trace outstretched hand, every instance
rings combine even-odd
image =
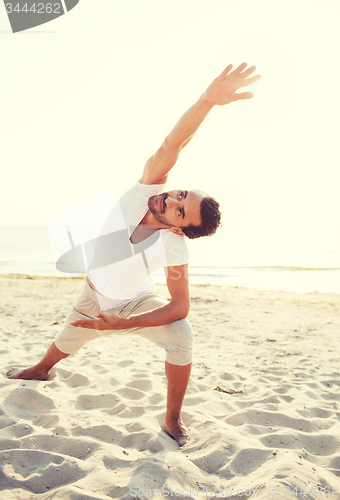
[[[256,70],[255,65],[245,70],[247,63],[243,63],[233,71],[231,71],[233,65],[229,64],[225,69],[211,84],[204,93],[202,97],[206,101],[214,105],[224,105],[242,99],[250,99],[254,95],[250,92],[236,93],[237,90],[241,88],[249,85],[258,81],[261,77],[260,75],[254,76],[250,78],[246,78]]]
[[[71,323],[70,322],[70,326],[79,327],[88,329],[101,330],[119,330],[127,328],[126,319],[121,317],[117,314],[106,315],[102,313],[97,313],[96,316],[99,319],[90,319],[76,320]]]

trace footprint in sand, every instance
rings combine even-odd
[[[123,368],[129,366],[135,362],[131,360],[125,360],[120,362],[116,365]]]
[[[32,436],[22,440],[22,447],[31,449],[34,445],[38,449],[42,451],[57,453],[59,455],[68,456],[82,460],[88,460],[92,455],[96,451],[100,448],[100,444],[86,438],[82,439],[68,436],[52,435],[40,435],[34,434],[34,440],[32,440]],[[56,433],[57,429],[55,429]]]
[[[99,409],[107,409],[114,408],[118,404],[116,396],[111,394],[96,395],[90,394],[83,394],[78,397],[76,404],[76,409],[84,410]]]
[[[69,460],[59,455],[36,450],[18,450],[9,450],[0,455],[0,477],[1,489],[28,491],[35,494],[45,494],[47,488],[52,489],[75,482],[86,476],[87,470],[83,471],[73,459]]]
[[[145,393],[142,391],[136,389],[125,387],[123,388],[116,391],[116,392],[122,396],[122,397],[127,399],[134,400],[141,399],[145,397]]]
[[[333,415],[334,415],[334,411],[318,407],[312,407],[314,408],[309,408],[310,413],[312,417],[323,418],[321,419],[327,418]]]
[[[19,423],[14,425],[13,425],[6,429],[6,434],[13,436],[13,437],[18,439],[33,433],[33,429],[31,426],[24,423]]]
[[[64,382],[70,387],[74,388],[86,386],[90,385],[90,381],[87,377],[77,373],[73,374],[64,370],[62,372],[58,371],[63,375],[59,378]]]
[[[165,395],[160,393],[154,393],[150,396],[148,396],[148,402],[152,405],[157,405],[164,402],[165,398]]]
[[[127,386],[128,387],[142,391],[147,392],[151,390],[152,390],[152,383],[150,379],[144,378],[145,379],[133,380],[134,381],[128,383]]]
[[[230,464],[230,468],[235,474],[247,476],[254,471],[260,466],[265,463],[269,456],[273,452],[259,449],[243,449],[237,454]]]
[[[97,425],[99,426],[94,426],[84,428],[80,426],[73,428],[72,432],[73,436],[84,436],[94,438],[104,442],[112,444],[112,442],[118,445],[120,445],[121,440],[123,436],[123,432],[119,431],[108,425]]]
[[[6,398],[6,406],[12,410],[16,414],[21,414],[25,419],[32,415],[36,416],[37,414],[45,413],[56,408],[52,399],[42,394],[37,391],[26,386],[27,383],[37,384],[36,380],[28,382],[26,381],[24,385],[18,387]]]
[[[145,414],[146,410],[145,408],[141,407],[134,406],[132,407],[125,407],[123,411],[120,414],[119,412],[119,417],[124,418],[138,418]]]
[[[323,434],[325,435],[311,436],[302,435],[301,440],[303,447],[308,453],[319,456],[328,456],[332,455],[340,450],[340,442],[331,435],[327,435]]]

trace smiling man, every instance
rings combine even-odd
[[[63,358],[75,353],[86,343],[101,336],[117,333],[124,334],[135,333],[148,339],[166,351],[165,371],[168,381],[166,414],[162,429],[182,446],[187,439],[187,432],[181,420],[181,410],[190,375],[192,363],[193,331],[187,318],[190,307],[188,272],[188,255],[185,237],[192,239],[214,234],[220,224],[219,203],[203,192],[182,190],[165,191],[169,173],[176,163],[180,152],[190,141],[214,105],[225,105],[238,100],[252,98],[252,93],[237,93],[238,89],[256,82],[261,76],[248,77],[257,69],[244,63],[233,71],[231,64],[211,84],[196,103],[184,114],[156,152],[146,163],[141,179],[119,199],[119,206],[128,231],[123,234],[123,240],[98,238],[93,258],[88,268],[84,289],[68,315],[65,325],[40,362],[36,365],[17,373],[12,369],[6,374],[10,378],[35,379],[46,379],[52,367]],[[158,294],[151,278],[151,273],[164,266],[171,301],[167,301]],[[116,212],[112,211],[108,215],[103,228],[110,226]],[[122,254],[115,262],[112,257],[118,246]]]
[[[159,228],[168,226],[174,232],[182,236],[186,236],[192,239],[202,236],[212,235],[216,230],[220,221],[219,205],[213,198],[209,197],[204,193],[200,191],[183,191],[177,190],[150,197],[148,201],[149,212],[149,219],[153,220],[153,226],[156,227],[157,221],[163,224]],[[210,217],[207,215],[210,211]]]

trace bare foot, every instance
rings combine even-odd
[[[38,373],[35,369],[35,367],[31,367],[23,370],[20,372],[16,373],[17,370],[15,368],[11,368],[6,374],[7,377],[11,379],[21,379],[28,380],[32,379],[39,380],[47,380],[48,378],[48,372]]]
[[[163,423],[162,430],[166,433],[177,442],[179,447],[181,447],[187,442],[188,436],[188,432],[186,428],[180,419],[179,421],[170,423],[168,424],[165,422]]]

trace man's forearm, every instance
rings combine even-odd
[[[187,316],[188,311],[182,307],[178,304],[170,301],[168,304],[147,312],[136,315],[129,316],[126,320],[126,328],[147,327],[152,327],[164,325],[183,318]]]
[[[204,100],[201,96],[198,101],[186,111],[166,138],[164,142],[165,146],[169,148],[169,149],[178,150],[182,149],[192,138],[214,105]]]

